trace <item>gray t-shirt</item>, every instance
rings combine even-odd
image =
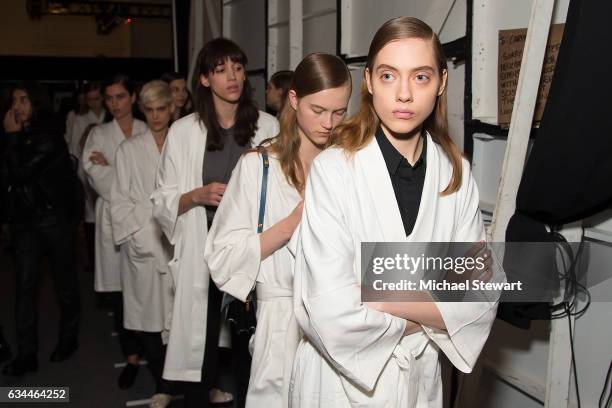
[[[229,182],[232,172],[242,154],[251,147],[249,143],[243,147],[237,144],[234,138],[234,127],[227,129],[221,129],[221,137],[223,144],[223,150],[207,151],[206,149],[203,164],[202,178],[204,186],[213,182],[217,182],[225,184]],[[213,206],[206,206],[208,224],[212,223],[217,207]]]

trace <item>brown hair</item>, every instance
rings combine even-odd
[[[281,105],[279,111],[280,113],[286,102],[287,97],[291,83],[293,75],[293,71],[287,70],[282,70],[274,73],[270,78],[270,82],[278,89],[282,89],[281,101]]]
[[[366,68],[371,72],[373,71],[375,59],[382,48],[391,41],[412,38],[419,38],[430,42],[433,48],[438,70],[440,75],[448,68],[441,44],[437,36],[427,24],[416,18],[410,17],[398,17],[388,21],[381,26],[376,33],[371,43],[367,57]],[[368,91],[365,79],[361,86],[361,101],[359,111],[346,122],[338,126],[334,132],[334,143],[348,152],[353,153],[363,148],[371,141],[380,123],[372,102],[372,96]],[[447,94],[446,86],[442,93],[437,99],[435,108],[428,118],[423,122],[423,129],[429,133],[434,141],[441,146],[451,162],[453,168],[452,179],[441,194],[446,195],[456,192],[461,184],[462,176],[462,153],[450,137],[447,119]]]
[[[336,88],[346,85],[351,86],[351,79],[349,71],[344,62],[337,56],[324,53],[311,53],[304,58],[295,69],[289,89],[294,90],[298,98],[313,94],[323,90]],[[297,124],[297,116],[295,111],[289,104],[285,104],[280,116],[280,132],[270,149],[277,154],[282,169],[288,182],[300,192],[304,191],[305,179],[302,164],[299,158],[300,139],[298,135]]]
[[[222,150],[224,146],[221,137],[221,127],[218,120],[211,89],[201,84],[200,77],[210,75],[218,65],[224,64],[227,59],[245,66],[248,61],[246,55],[236,43],[226,38],[216,38],[206,43],[200,51],[197,58],[197,63],[192,80],[192,85],[195,111],[198,115],[200,121],[207,130],[207,151]],[[259,112],[252,96],[252,89],[247,76],[245,80],[242,93],[239,99],[234,128],[234,138],[237,144],[244,146],[250,142],[256,131]]]

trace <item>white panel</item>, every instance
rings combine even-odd
[[[450,135],[459,148],[463,151],[464,141],[464,98],[465,76],[465,65],[461,64],[456,67],[449,61],[447,95],[447,113]]]
[[[289,27],[286,25],[269,29],[269,56],[268,75],[270,76],[277,71],[290,69],[289,62]]]
[[[303,58],[303,32],[304,34],[303,25],[303,0],[289,0],[290,4],[289,35],[289,51],[290,69],[295,69],[295,68]]]
[[[304,56],[313,52],[324,52],[336,55],[336,12],[330,14],[326,14],[321,16],[305,20],[303,24],[303,28],[304,32],[303,37],[304,44],[303,49]]]
[[[467,4],[467,0],[456,0],[450,11],[446,20],[439,34],[439,38],[442,43],[446,43],[462,37],[466,35],[466,24]]]
[[[223,18],[224,24],[223,31],[224,35],[237,43],[245,52],[249,60],[248,69],[261,69],[265,68],[265,5],[264,0],[244,0],[227,3],[223,7]]]
[[[289,0],[268,0],[268,24],[273,25],[283,23],[288,23],[289,19]]]
[[[501,174],[501,169],[506,147],[506,142],[505,138],[496,138],[488,135],[480,134],[474,134],[473,139],[472,172],[479,190],[481,209],[492,212],[495,205]]]
[[[265,96],[266,82],[262,75],[249,75],[249,81],[253,89],[253,95],[259,109],[265,111]]]
[[[305,16],[322,11],[336,9],[336,0],[306,0],[303,4],[303,11]]]
[[[497,75],[498,53],[498,34],[499,30],[526,28],[528,24],[533,0],[517,0],[513,1],[495,0],[474,0],[472,59],[473,66],[472,73],[472,104],[473,118],[478,119],[486,123],[497,124]],[[552,24],[565,22],[569,0],[556,0],[555,5]]]
[[[419,18],[427,23],[438,33],[453,4],[453,0],[410,1],[400,0],[389,0],[385,1],[375,0],[342,0],[342,19],[341,52],[349,57],[367,55],[369,45],[375,32],[383,23],[391,18],[401,16],[413,16]]]
[[[597,407],[599,398],[612,354],[612,321],[610,314],[612,307],[612,302],[597,302],[597,299],[603,299],[603,293],[607,293],[607,300],[612,292],[612,281],[608,280],[597,286],[591,290],[595,302],[591,304],[585,316],[576,321],[575,352],[581,399],[581,406],[586,407]],[[604,268],[609,271],[610,259],[589,259],[594,268]],[[598,296],[595,290],[602,290]]]
[[[349,64],[349,68],[352,80],[352,93],[349,102],[347,111],[349,116],[354,115],[358,111],[360,103],[360,93],[361,83],[363,82],[365,64]]]

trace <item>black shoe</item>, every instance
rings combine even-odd
[[[60,340],[52,353],[50,357],[50,362],[60,362],[65,360],[71,357],[75,353],[78,348],[78,343],[75,338],[70,340]]]
[[[128,362],[124,368],[121,373],[118,379],[118,384],[120,389],[127,389],[131,387],[134,383],[139,369],[139,365],[129,364]]]
[[[0,331],[0,365],[4,363],[9,360],[12,356],[12,351],[11,353],[10,347],[8,343],[4,337],[1,328]]]
[[[36,372],[38,369],[38,361],[36,355],[27,355],[29,356],[18,355],[12,362],[5,366],[2,372],[4,375],[11,376],[20,376],[28,372]]]

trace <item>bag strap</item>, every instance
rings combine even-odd
[[[267,186],[269,162],[268,156],[265,148],[259,148],[256,150],[261,154],[263,167],[262,183],[260,195],[259,211],[257,228],[257,232],[259,233],[263,232],[263,224],[264,220],[267,191]],[[223,296],[221,309],[227,316],[227,309],[228,305],[237,299],[224,291]],[[247,298],[247,302],[252,302],[255,291],[254,288],[249,294]],[[253,304],[253,308],[255,308],[257,304]]]
[[[260,153],[262,157],[263,169],[262,182],[260,195],[259,212],[257,228],[258,233],[263,233],[263,227],[265,211],[267,188],[268,173],[269,165],[269,161],[267,153],[265,149],[260,149]]]

